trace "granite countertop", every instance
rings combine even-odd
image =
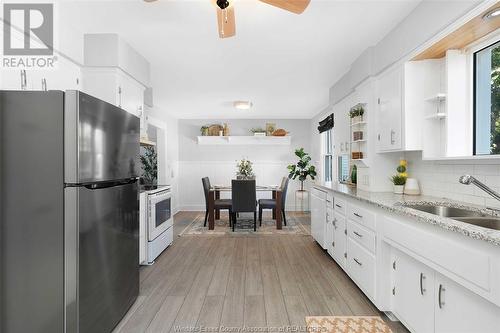
[[[500,212],[488,209],[484,207],[457,201],[425,195],[412,196],[406,195],[400,195],[389,192],[370,192],[359,190],[355,187],[342,184],[332,183],[314,184],[315,187],[326,189],[339,193],[366,203],[372,204],[389,211],[414,218],[418,221],[438,226],[444,229],[460,233],[471,238],[481,240],[500,246],[500,231],[481,227],[452,219],[413,209],[405,206],[411,204],[435,204],[450,207],[462,208],[479,212],[486,215],[494,217],[500,217]]]

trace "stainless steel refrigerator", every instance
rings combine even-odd
[[[0,324],[0,333],[39,332],[72,332],[87,333],[110,332],[122,318],[137,297],[139,288],[138,253],[139,201],[137,178],[139,174],[139,118],[119,108],[78,91],[0,91]]]

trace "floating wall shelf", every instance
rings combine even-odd
[[[281,137],[277,136],[197,136],[197,143],[200,145],[291,145],[291,136],[285,136]]]

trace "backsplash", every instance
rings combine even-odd
[[[407,153],[405,156],[408,161],[409,176],[418,179],[423,194],[451,199],[489,207],[500,208],[500,202],[493,198],[483,191],[474,185],[464,185],[458,182],[459,177],[465,174],[470,174],[496,191],[500,193],[500,161],[474,161],[470,160],[450,161],[422,161],[420,153]]]

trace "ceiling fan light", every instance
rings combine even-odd
[[[492,19],[497,17],[500,16],[500,7],[498,8],[496,8],[490,11],[483,16],[483,19]]]
[[[248,110],[252,108],[253,104],[251,101],[235,101],[234,103],[233,101],[233,105],[236,109],[243,110]]]

